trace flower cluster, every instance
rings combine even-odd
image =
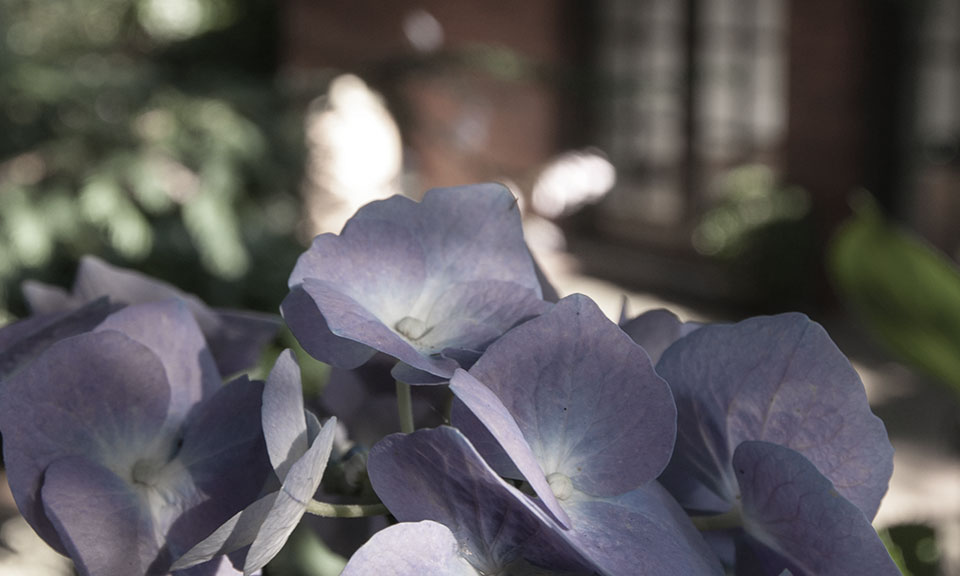
[[[553,301],[524,243],[516,201],[497,184],[428,191],[420,203],[399,196],[362,207],[338,235],[320,235],[300,258],[290,277],[290,291],[279,310],[305,352],[334,367],[318,418],[305,408],[297,360],[290,350],[281,354],[264,383],[240,377],[224,385],[221,377],[250,367],[279,324],[271,317],[215,310],[172,287],[89,258],[83,261],[72,293],[31,283],[25,290],[36,315],[0,331],[0,430],[10,486],[22,515],[47,543],[73,560],[81,574],[103,576],[255,574],[270,561],[307,513],[331,517],[379,516],[387,520],[367,523],[361,542],[347,542],[346,530],[324,528],[327,545],[350,555],[344,576],[493,575],[896,575],[898,571],[871,525],[892,471],[892,450],[882,423],[871,413],[859,377],[820,326],[799,314],[759,317],[728,325],[685,324],[663,309],[613,323],[583,294]]]

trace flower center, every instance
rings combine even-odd
[[[554,472],[547,476],[548,483],[555,497],[559,500],[565,500],[572,496],[574,490],[571,479],[567,476],[558,472]]]
[[[424,321],[414,317],[406,316],[396,323],[395,328],[398,333],[410,340],[417,341],[427,334],[433,328],[427,326]]]

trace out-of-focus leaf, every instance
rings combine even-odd
[[[841,297],[854,309],[877,338],[895,353],[960,392],[960,269],[950,260],[916,237],[885,220],[870,198],[865,196],[857,201],[855,216],[842,226],[834,238],[829,251],[829,267]]]

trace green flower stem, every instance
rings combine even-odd
[[[401,432],[410,434],[415,430],[412,406],[411,389],[409,384],[397,381],[396,386],[399,419]]]
[[[387,509],[382,503],[368,504],[335,504],[311,500],[308,504],[306,509],[307,513],[313,514],[322,517],[353,518],[385,515],[389,513]]]
[[[710,531],[723,530],[741,527],[743,526],[743,520],[739,506],[735,506],[734,508],[722,514],[710,516],[692,516],[691,520],[696,528],[700,531]]]

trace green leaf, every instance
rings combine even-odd
[[[854,217],[844,224],[834,238],[829,250],[829,266],[840,295],[858,314],[875,336],[895,354],[960,392],[960,272],[954,262],[915,236],[886,221],[870,197],[865,196],[857,200]]]

